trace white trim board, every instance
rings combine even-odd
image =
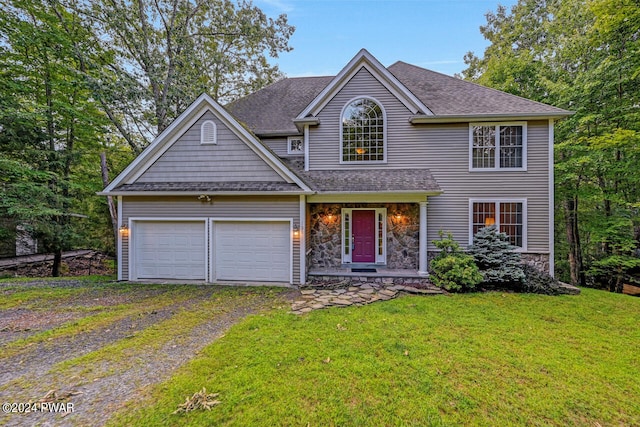
[[[299,115],[295,119],[300,120],[308,119],[308,116],[316,116],[326,105],[351,79],[361,68],[364,68],[372,74],[380,83],[403,103],[414,115],[419,113],[429,116],[434,114],[429,109],[372,55],[365,49],[361,49],[351,60]]]

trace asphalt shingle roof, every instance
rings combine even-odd
[[[399,61],[387,68],[401,83],[436,115],[528,114],[567,114],[565,110],[486,87]],[[286,78],[226,106],[227,110],[236,118],[247,125],[257,135],[279,134],[284,135],[293,135],[299,133],[292,120],[332,81],[333,76]]]
[[[337,193],[388,192],[404,193],[411,192],[441,192],[440,187],[428,169],[381,169],[377,170],[326,170],[296,171],[312,190],[322,193]]]
[[[387,69],[399,80],[436,115],[494,114],[523,114],[540,113],[559,114],[566,113],[565,110],[500,91],[402,62],[398,61]]]
[[[272,134],[294,135],[299,133],[292,120],[330,83],[333,77],[331,76],[319,77],[287,78],[274,83],[256,92],[224,106],[234,117],[245,124],[255,133],[259,135]]]

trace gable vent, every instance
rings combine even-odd
[[[208,120],[201,124],[201,144],[217,144],[216,131],[216,125],[212,120]]]

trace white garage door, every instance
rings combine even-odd
[[[290,282],[291,274],[291,247],[290,222],[239,222],[214,222],[214,275],[217,280],[275,281],[280,282]]]
[[[136,273],[137,279],[172,279],[205,280],[206,276],[206,234],[204,221],[194,222],[166,221],[136,221],[133,230],[134,236]]]

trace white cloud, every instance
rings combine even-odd
[[[263,4],[275,9],[280,13],[290,13],[294,9],[293,5],[289,2],[285,0],[258,0],[253,2],[259,6]]]

